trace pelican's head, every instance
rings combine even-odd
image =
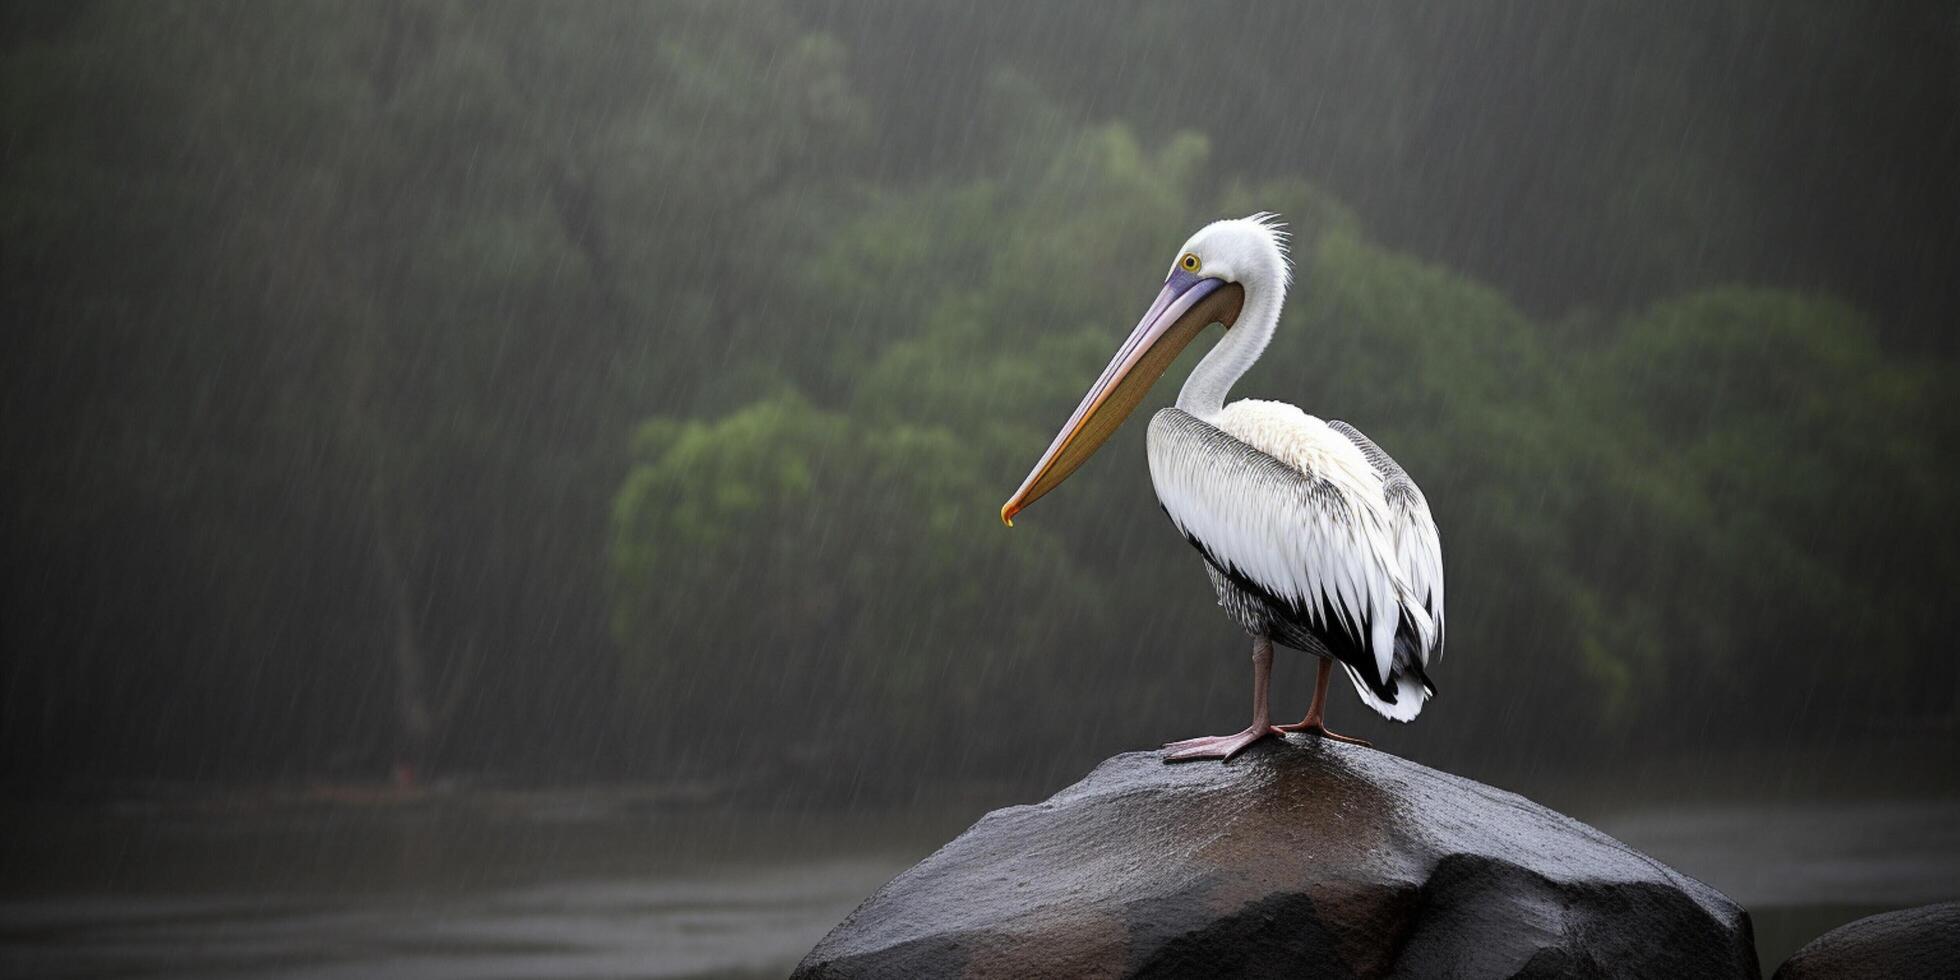
[[[1001,520],[1011,527],[1014,515],[1064,481],[1108,439],[1175,358],[1204,328],[1215,322],[1230,330],[1237,321],[1250,291],[1277,305],[1290,279],[1285,232],[1273,214],[1264,213],[1210,223],[1187,240],[1174,258],[1160,293],[1017,491],[1001,508]]]
[[[1219,220],[1205,226],[1186,241],[1171,269],[1171,276],[1186,272],[1220,280],[1225,283],[1238,283],[1253,291],[1284,290],[1290,282],[1291,269],[1288,253],[1288,233],[1276,214],[1262,212],[1244,218]],[[1187,264],[1191,258],[1197,259],[1198,269],[1190,269]]]

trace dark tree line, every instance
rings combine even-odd
[[[1940,6],[1735,2],[1712,5],[1137,5],[1109,8],[687,2],[589,5],[106,3],[13,7],[0,46],[4,99],[0,530],[10,553],[0,600],[0,748],[13,781],[381,773],[391,766],[548,776],[787,770],[828,786],[909,785],[919,771],[1038,779],[1239,709],[1241,658],[1195,567],[1150,502],[1133,431],[1012,533],[991,517],[1192,227],[1219,214],[1278,209],[1293,221],[1302,269],[1279,344],[1244,389],[1362,424],[1417,473],[1443,519],[1455,617],[1436,716],[1391,737],[1426,758],[1462,762],[1472,741],[1561,734],[1547,757],[1580,758],[1633,737],[1784,741],[1906,722],[1950,734],[1960,685],[1951,657],[1954,259],[1960,257],[1954,18]]]

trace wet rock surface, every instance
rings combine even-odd
[[[878,891],[817,945],[796,970],[798,978],[1308,976],[1759,976],[1747,914],[1720,893],[1577,821],[1506,792],[1371,750],[1298,736],[1261,743],[1231,762],[1165,765],[1154,752],[1118,755],[1043,803],[999,809]]]
[[[1839,980],[1939,978],[1960,977],[1960,901],[1874,915],[1835,929],[1801,948],[1775,972],[1775,980]]]

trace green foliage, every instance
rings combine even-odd
[[[1643,634],[1666,646],[1668,666],[1693,681],[1745,698],[1791,685],[1778,669],[1782,651],[1806,649],[1842,652],[1824,671],[1838,684],[1857,689],[1866,673],[1894,679],[1893,700],[1906,710],[1934,710],[1945,692],[1926,686],[1924,648],[1940,615],[1927,607],[1926,582],[1951,580],[1956,529],[1941,461],[1951,443],[1950,397],[1942,394],[1936,370],[1886,357],[1864,317],[1838,302],[1772,291],[1728,288],[1666,302],[1625,323],[1614,346],[1600,353],[1583,371],[1592,399],[1624,449],[1610,474],[1628,498],[1617,514],[1602,500],[1589,520],[1598,530],[1595,575],[1651,609]]]
[[[10,410],[1,431],[10,466],[32,474],[6,516],[30,552],[67,571],[22,589],[22,608],[90,601],[127,611],[127,626],[57,612],[12,618],[27,685],[99,693],[108,713],[213,730],[191,738],[219,760],[306,742],[313,758],[389,753],[394,702],[455,705],[457,724],[523,752],[557,732],[551,699],[591,697],[611,674],[604,585],[605,515],[632,422],[649,410],[687,404],[725,337],[743,337],[759,305],[732,314],[713,270],[738,265],[748,249],[791,250],[808,229],[773,217],[779,195],[822,196],[840,155],[862,138],[866,119],[844,81],[844,51],[766,3],[592,7],[572,17],[544,8],[415,2],[355,14],[330,4],[107,3],[78,6],[65,29],[8,41],[4,229],[18,243],[4,268],[9,320],[27,325],[23,357],[3,367],[21,405],[66,406],[58,427]],[[153,699],[92,684],[62,656],[100,643],[153,655],[158,673],[214,677],[184,697]],[[420,695],[405,690],[394,651],[404,618],[427,675]],[[132,587],[104,556],[125,548],[153,556],[159,570]],[[648,229],[712,227],[743,233],[679,236]],[[564,647],[591,651],[560,672]],[[766,281],[742,299],[767,306]]]
[[[1693,689],[1765,712],[1820,683],[1853,684],[1868,670],[1914,671],[1933,619],[1910,576],[1945,567],[1953,528],[1923,462],[1937,454],[1932,372],[1886,359],[1858,315],[1837,303],[1768,290],[1708,290],[1628,318],[1588,350],[1572,349],[1561,327],[1535,322],[1486,285],[1369,243],[1352,215],[1306,184],[1227,189],[1226,202],[1263,199],[1296,209],[1302,274],[1281,334],[1243,390],[1295,399],[1368,428],[1425,483],[1444,531],[1452,588],[1452,657],[1440,676],[1452,698],[1503,705],[1521,677],[1571,696],[1532,705],[1533,726],[1606,735],[1660,722],[1673,693]],[[826,458],[849,461],[834,477],[878,487],[875,528],[851,518],[862,497],[836,482],[797,505],[828,510],[816,526],[849,529],[800,542],[798,554],[853,573],[846,591],[865,596],[930,595],[928,604],[862,602],[847,619],[799,620],[864,647],[834,654],[854,671],[809,677],[828,706],[883,689],[884,723],[907,724],[913,697],[950,705],[958,697],[921,687],[918,665],[867,654],[926,631],[945,683],[973,655],[1010,668],[997,678],[961,678],[960,693],[1008,701],[1028,682],[1012,628],[1092,622],[1089,658],[1108,664],[1116,649],[1230,646],[1230,631],[1197,615],[1138,631],[1140,609],[1178,595],[1195,615],[1207,604],[1194,564],[1150,510],[1134,423],[1105,457],[1004,535],[991,514],[1117,340],[1120,311],[1149,291],[1130,270],[1156,263],[1128,253],[1136,238],[1170,243],[1208,211],[1193,191],[1207,162],[1200,143],[1182,136],[1146,151],[1126,128],[1110,125],[1059,146],[1041,178],[1009,187],[986,179],[891,196],[837,235],[801,273],[816,302],[841,302],[890,339],[877,354],[851,349],[837,363],[851,378],[823,430]],[[715,423],[654,422],[653,432],[690,434],[663,452],[660,491],[629,480],[621,507],[657,503],[675,524],[664,536],[616,521],[616,548],[689,540],[687,526],[737,535],[736,543],[674,547],[645,581],[668,583],[809,515],[726,522],[702,515],[700,501],[721,499],[727,466],[750,455],[735,431],[794,402],[765,402]],[[1762,651],[1865,643],[1872,653],[1793,679]],[[1009,623],[990,616],[981,592],[1046,570],[1058,586],[1029,592]],[[1109,670],[1098,690],[1117,703],[1149,702],[1164,676],[1122,677]],[[752,598],[742,591],[696,614],[726,624],[750,617]],[[1496,736],[1511,722],[1495,711],[1459,722],[1455,737]],[[1829,512],[1870,494],[1869,481],[1885,486],[1885,504],[1846,523]],[[689,461],[693,437],[727,428],[713,460]],[[1873,573],[1871,559],[1897,547],[1912,551],[1899,574]],[[622,592],[622,609],[659,608],[658,589]],[[631,657],[660,643],[628,627],[619,634]],[[903,305],[880,305],[889,281],[908,283]],[[867,551],[884,559],[867,569],[851,563]]]
[[[664,745],[684,745],[689,731],[730,729],[759,714],[793,726],[825,744],[899,737],[897,752],[945,751],[992,698],[1009,695],[1002,682],[1039,669],[1033,641],[1003,650],[990,642],[1003,634],[986,626],[1001,610],[1062,598],[1070,587],[1048,571],[1056,556],[1037,539],[1016,550],[969,532],[986,518],[987,477],[950,427],[893,422],[881,426],[814,408],[799,395],[784,392],[714,421],[653,420],[641,428],[631,468],[614,502],[615,631],[625,653],[631,702]],[[764,685],[738,684],[734,677],[766,677]]]
[[[780,757],[782,745],[702,735],[793,730],[807,756],[877,752],[1022,778],[1241,713],[1243,642],[1217,615],[1195,559],[1165,526],[1141,466],[1141,417],[1009,533],[996,512],[1153,292],[1177,242],[1212,218],[1274,209],[1294,231],[1298,283],[1276,343],[1240,393],[1285,399],[1367,429],[1424,483],[1444,529],[1453,625],[1433,721],[1395,737],[1442,762],[1482,740],[1558,732],[1575,745],[1651,728],[1685,704],[1717,735],[1763,729],[1827,699],[1843,720],[1950,709],[1956,408],[1949,351],[1953,133],[1934,126],[1947,60],[1893,58],[1892,39],[1951,39],[1945,14],[1731,0],[1666,17],[1636,8],[1515,11],[1481,0],[1448,9],[1143,3],[1122,19],[1089,7],[682,0],[659,4],[90,3],[10,10],[0,50],[0,308],[14,332],[0,367],[1,532],[15,548],[0,624],[10,654],[0,731],[9,762],[48,768],[61,752],[138,772],[180,742],[197,772],[385,762],[398,727],[400,623],[425,653],[430,701],[453,705],[451,752],[482,766],[605,763],[648,771]],[[1230,55],[1192,54],[1199,28],[1228,23]],[[1814,284],[1815,292],[1709,286],[1730,280]],[[1816,152],[1815,133],[1836,133],[1859,154]],[[1146,413],[1182,382],[1175,367]]]
[[[842,416],[816,411],[802,398],[787,394],[757,403],[713,423],[654,420],[642,426],[634,441],[636,459],[616,499],[613,517],[614,564],[623,594],[634,600],[618,604],[615,628],[622,635],[661,630],[689,617],[686,609],[660,605],[659,600],[672,597],[671,576],[698,565],[702,556],[731,557],[735,565],[778,570],[809,550],[799,515],[816,508],[819,472],[844,464],[846,424]],[[753,532],[765,525],[778,532],[765,536]],[[744,545],[752,551],[735,554]]]

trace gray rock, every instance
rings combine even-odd
[[[1307,976],[1759,976],[1748,915],[1726,897],[1590,827],[1515,795],[1371,750],[1296,736],[1262,743],[1231,762],[1166,765],[1153,753],[1121,754],[1043,803],[997,810],[874,894],[816,946],[796,970],[797,978]]]
[[[1874,915],[1832,930],[1801,948],[1775,972],[1775,980],[1865,980],[1906,980],[1960,977],[1960,901]]]

